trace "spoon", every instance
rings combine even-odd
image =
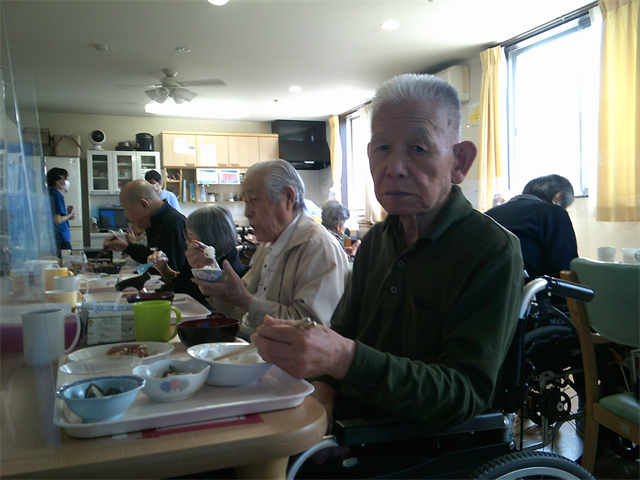
[[[166,258],[166,254],[163,254],[159,259],[153,262],[148,263],[140,265],[140,266],[135,269],[135,273],[139,274],[143,274],[147,272],[155,263],[161,259]]]
[[[252,343],[250,344],[231,351],[219,356],[212,359],[212,361],[217,361],[235,356],[240,354],[258,348]],[[307,318],[297,321],[290,325],[295,328],[309,329],[315,326],[316,322],[307,317]]]

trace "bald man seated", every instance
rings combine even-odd
[[[124,185],[120,194],[120,202],[124,210],[125,215],[129,222],[146,231],[148,240],[146,246],[127,242],[114,235],[105,240],[103,248],[107,250],[124,252],[139,263],[147,263],[147,257],[156,250],[161,250],[167,255],[170,268],[179,272],[185,262],[186,243],[184,233],[186,226],[186,220],[185,216],[163,201],[153,187],[146,181],[141,179],[131,181]]]

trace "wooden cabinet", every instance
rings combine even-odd
[[[197,161],[196,165],[202,167],[229,167],[229,144],[227,136],[219,135],[196,135]]]
[[[270,159],[279,158],[278,149],[278,134],[251,134],[191,132],[162,132],[162,142],[163,162],[165,167],[196,167],[247,168],[258,162]]]
[[[196,143],[196,134],[167,133],[162,132],[162,153],[165,166],[197,166]]]
[[[262,161],[274,159],[279,159],[279,149],[278,138],[277,134],[272,136],[263,136],[259,137],[259,161]]]
[[[248,167],[260,161],[259,144],[259,137],[253,136],[229,136],[229,167]]]

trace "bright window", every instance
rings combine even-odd
[[[589,186],[594,184],[597,149],[598,75],[600,35],[599,26],[591,26],[588,14],[506,48],[509,73],[509,188],[512,193],[520,193],[528,181],[539,176],[555,173],[568,178],[572,183],[576,196],[587,195]]]

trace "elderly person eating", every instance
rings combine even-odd
[[[242,318],[241,335],[247,337],[262,323],[265,315],[288,319],[301,319],[307,317],[328,326],[330,318],[344,290],[348,271],[348,262],[345,254],[326,229],[312,218],[304,207],[305,188],[302,179],[290,163],[283,160],[271,160],[255,164],[247,170],[242,185],[242,189],[246,204],[245,214],[260,245],[252,257],[251,268],[241,279],[225,259],[220,266],[226,273],[226,277],[222,282],[210,283],[197,279],[193,279],[215,310],[233,318]],[[213,260],[206,257],[203,252],[204,244],[194,241],[187,247],[186,256],[191,267],[196,268],[214,264]]]
[[[322,212],[322,223],[343,247],[346,253],[350,258],[354,256],[360,243],[360,239],[356,239],[353,243],[349,240],[349,245],[344,244],[347,237],[345,221],[350,218],[350,213],[348,208],[336,201],[329,201],[323,205]]]
[[[473,207],[459,187],[476,158],[476,147],[471,141],[461,141],[461,106],[456,90],[448,83],[434,76],[405,74],[387,81],[378,91],[371,104],[371,140],[367,151],[377,199],[389,214],[363,237],[348,286],[331,320],[331,329],[319,325],[307,330],[295,329],[288,320],[266,318],[252,338],[262,358],[298,378],[316,377],[314,394],[325,406],[329,419],[355,415],[392,413],[432,425],[462,424],[488,407],[494,395],[500,371],[516,327],[523,284],[523,265],[518,238]]]

